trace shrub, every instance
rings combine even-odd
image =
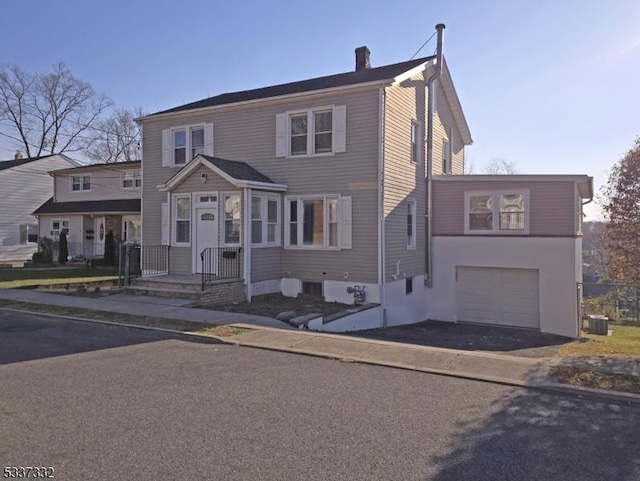
[[[68,248],[67,235],[64,231],[61,232],[59,237],[58,254],[58,263],[61,265],[65,265],[68,259]]]
[[[33,264],[51,264],[53,261],[54,245],[53,240],[46,237],[44,237],[39,240],[38,245],[38,251],[33,254],[32,259]]]

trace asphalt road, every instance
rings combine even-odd
[[[0,311],[0,469],[6,466],[54,466],[56,480],[157,480],[198,479],[257,481],[272,480],[493,480],[640,480],[640,407],[583,400],[579,398],[399,370],[209,343],[201,343],[135,330],[32,317]]]

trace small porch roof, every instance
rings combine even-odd
[[[287,190],[287,185],[274,183],[271,179],[254,168],[245,162],[229,160],[200,154],[196,157],[166,182],[158,186],[159,191],[171,191],[192,174],[201,165],[208,168],[213,172],[234,186],[242,188],[253,188],[262,190],[283,192]]]
[[[33,212],[34,215],[49,214],[111,214],[139,214],[141,211],[141,199],[118,199],[112,200],[90,201],[56,202],[51,198]]]

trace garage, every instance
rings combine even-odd
[[[529,269],[493,268],[457,266],[456,271],[456,308],[458,321],[540,329],[539,303],[539,270]]]

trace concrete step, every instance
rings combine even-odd
[[[200,292],[202,289],[202,285],[199,283],[195,284],[190,283],[170,282],[156,281],[151,278],[138,278],[132,280],[133,286],[138,287],[161,289],[166,289],[187,291]]]
[[[202,291],[198,291],[187,289],[180,289],[165,287],[160,288],[156,287],[140,286],[132,286],[126,288],[126,292],[138,295],[161,297],[195,300],[200,300],[203,294]]]

